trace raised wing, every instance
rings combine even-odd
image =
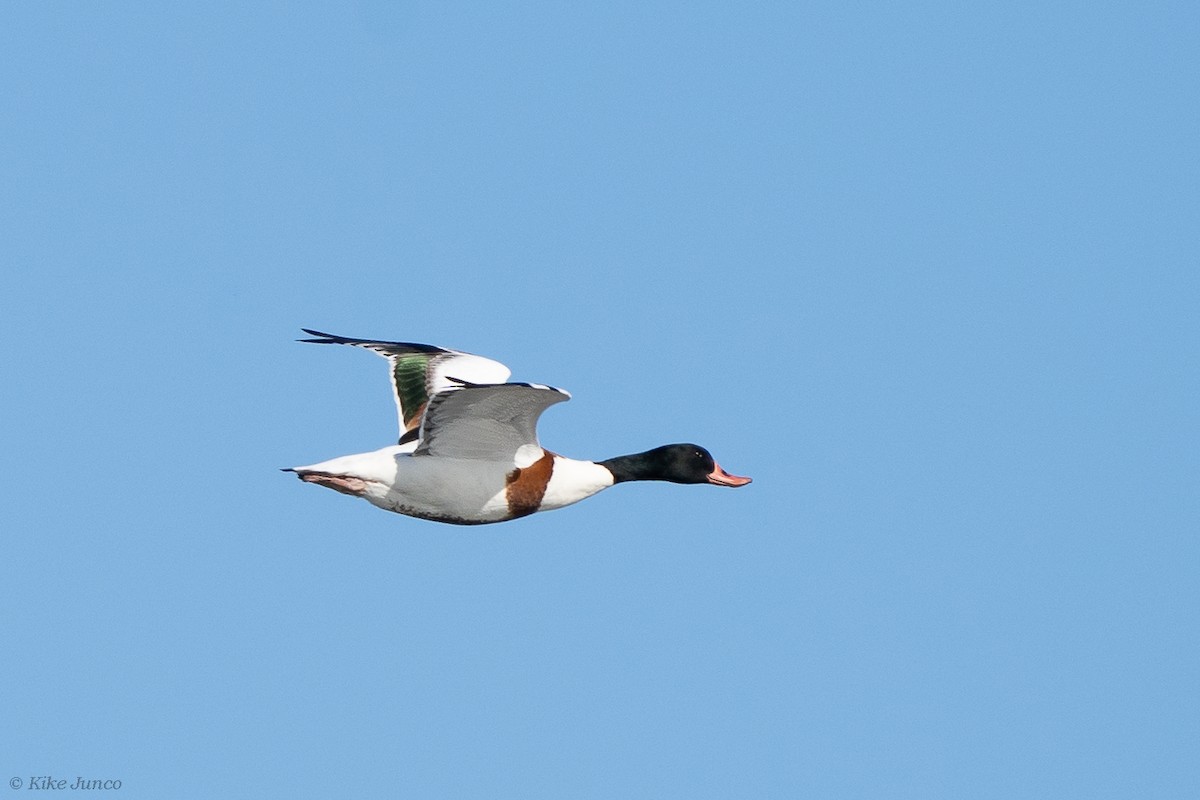
[[[531,454],[542,455],[536,432],[537,421],[544,410],[551,405],[568,400],[570,396],[566,391],[543,385],[516,383],[470,385],[437,394],[429,402],[420,431],[420,443],[413,454],[507,462],[532,461]]]
[[[387,358],[390,366],[390,373],[398,415],[401,445],[418,438],[422,416],[430,398],[441,392],[461,386],[465,383],[476,384],[504,383],[512,373],[506,366],[494,360],[471,354],[423,344],[359,339],[339,336],[309,329],[301,329],[315,338],[299,340],[303,342],[322,344],[343,344],[369,349]]]

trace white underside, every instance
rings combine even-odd
[[[507,477],[516,465],[512,461],[498,462],[411,455],[412,443],[371,452],[346,456],[295,469],[301,473],[309,471],[361,479],[365,485],[359,496],[388,511],[429,519],[475,523],[498,522],[511,517],[506,495]],[[582,500],[613,484],[613,475],[605,468],[592,462],[575,460],[555,455],[551,477],[538,511],[553,510]]]

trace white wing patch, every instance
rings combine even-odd
[[[449,389],[456,389],[462,386],[454,380],[474,384],[504,384],[511,375],[511,371],[504,365],[494,360],[472,354],[460,353],[450,355],[433,359],[428,372],[427,382],[428,392],[430,397]]]

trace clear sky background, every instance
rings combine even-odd
[[[0,487],[0,776],[121,779],[120,798],[1179,798],[1200,796],[1200,484],[1197,359],[1200,354],[1200,14],[1195,3],[461,3],[5,4],[0,14],[1,440],[6,466]],[[575,507],[507,524],[465,529],[408,519],[296,480],[277,469],[387,445],[396,435],[383,361],[367,352],[294,343],[302,325],[354,336],[424,341],[486,354],[575,396],[543,417],[542,443],[570,457],[603,458],[673,441],[697,441],[753,485],[739,490],[648,484],[621,486]]]

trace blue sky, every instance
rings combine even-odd
[[[8,4],[0,13],[0,191],[3,450],[0,776],[121,779],[120,797],[919,798],[1178,798],[1200,794],[1198,393],[1200,13],[1189,3],[412,4]],[[384,446],[395,434],[382,360],[360,351],[295,344],[301,325],[356,336],[424,341],[486,354],[575,396],[543,417],[542,443],[566,455],[597,459],[673,441],[697,441],[754,485],[737,491],[650,484],[621,486],[581,505],[504,525],[465,529],[408,519],[297,481],[277,468]]]

